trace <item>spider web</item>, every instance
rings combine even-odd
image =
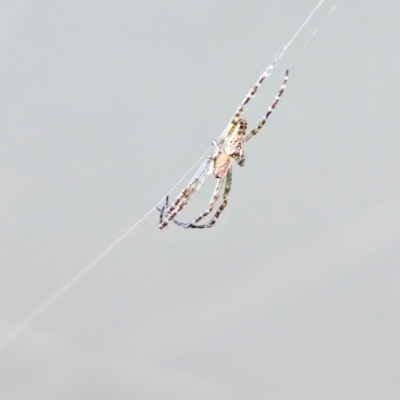
[[[203,154],[162,198],[146,213],[124,233],[89,263],[77,274],[65,284],[61,287],[46,301],[23,320],[0,341],[0,351],[4,350],[8,344],[26,329],[49,307],[55,302],[71,287],[85,275],[94,267],[148,217],[153,211],[157,210],[157,206],[164,202],[166,195],[170,194],[209,153],[213,146],[210,146]],[[267,77],[271,74],[275,65],[283,56],[291,45],[296,39],[323,3],[326,0],[320,0],[296,32],[285,46],[278,51],[273,61],[268,68],[270,69]],[[321,28],[340,2],[340,0],[338,0],[326,15],[303,46],[289,65],[289,67],[293,65],[308,45],[319,29]],[[222,136],[226,129],[221,132],[220,138]]]

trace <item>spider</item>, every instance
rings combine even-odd
[[[231,189],[232,179],[232,167],[235,160],[239,166],[244,166],[245,162],[244,144],[259,132],[279,102],[287,84],[289,71],[287,69],[283,82],[277,95],[266,113],[259,123],[253,130],[246,134],[247,124],[246,120],[240,118],[246,106],[257,91],[267,76],[269,76],[274,66],[274,61],[263,73],[247,94],[226,128],[218,140],[213,142],[214,150],[214,154],[206,159],[186,187],[170,205],[168,195],[163,209],[157,208],[160,213],[159,229],[163,229],[172,221],[176,224],[186,229],[191,228],[212,228],[222,212],[226,207]],[[190,222],[186,223],[181,222],[175,219],[176,215],[184,208],[195,193],[199,189],[207,175],[211,175],[217,179],[216,185],[210,202],[207,209]],[[221,194],[223,189],[223,200],[215,214],[207,224],[197,224],[203,219],[211,213]]]

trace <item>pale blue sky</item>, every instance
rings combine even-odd
[[[400,326],[400,235],[400,152],[397,73],[400,61],[397,49],[399,2],[378,3],[343,0],[300,56],[294,59],[336,1],[326,0],[321,9],[283,57],[246,116],[251,127],[257,123],[280,88],[282,73],[291,62],[289,83],[281,103],[264,129],[246,146],[246,167],[234,167],[232,193],[226,210],[212,230],[189,231],[173,226],[163,232],[157,229],[158,215],[152,214],[0,353],[0,396],[2,400],[109,399],[352,399],[399,399],[400,345],[398,334]],[[47,300],[146,213],[173,186],[221,132],[244,95],[279,49],[287,43],[318,1],[123,1],[9,1],[0,2],[0,333],[2,337]],[[215,182],[209,181],[183,214],[184,221],[204,210]]]

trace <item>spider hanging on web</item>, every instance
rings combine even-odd
[[[275,61],[266,69],[245,97],[223,133],[217,141],[213,141],[213,146],[215,147],[214,154],[206,159],[186,187],[170,205],[168,195],[163,209],[157,208],[160,212],[160,216],[159,229],[164,229],[171,221],[184,228],[212,228],[227,204],[232,184],[232,168],[235,160],[241,167],[245,164],[244,144],[259,132],[279,102],[287,84],[289,71],[287,70],[281,87],[273,102],[264,116],[259,123],[253,130],[246,134],[247,124],[246,120],[240,118],[244,108],[255,94],[267,76],[269,76],[275,64]],[[181,222],[175,219],[176,215],[184,208],[192,197],[200,188],[207,175],[213,176],[217,181],[211,200],[207,209],[190,222],[186,223]],[[223,190],[223,199],[218,209],[208,223],[204,224],[197,224],[212,212]]]

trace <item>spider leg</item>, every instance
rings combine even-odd
[[[173,222],[178,225],[187,229],[192,227],[201,220],[210,214],[214,208],[215,205],[219,198],[226,179],[226,176],[224,176],[220,178],[217,178],[218,181],[214,190],[211,200],[207,209],[202,213],[190,222],[188,223],[184,223],[177,221],[174,218]]]
[[[161,219],[161,215],[164,216],[164,208],[160,210],[160,220],[159,229],[165,228],[169,223],[187,204],[196,191],[198,191],[202,184],[209,170],[211,164],[212,158],[207,158],[203,163],[200,168],[184,190],[180,193],[171,205],[170,204],[165,213],[165,219],[163,220]]]
[[[254,85],[249,91],[238,108],[231,120],[228,126],[231,126],[236,125],[240,117],[244,110],[244,108],[250,101],[254,96],[261,85],[265,79],[267,77],[270,75],[275,65],[276,61],[277,60],[274,60],[271,65],[267,67],[259,78]]]
[[[206,224],[202,225],[196,225],[192,223],[187,226],[187,228],[199,228],[197,229],[211,228],[215,223],[226,206],[228,202],[229,195],[231,190],[232,178],[232,167],[230,167],[227,172],[225,182],[225,187],[223,196],[223,200],[221,204],[211,220]],[[181,223],[177,221],[174,221],[177,225],[186,227]]]
[[[164,229],[175,216],[185,207],[187,203],[191,198],[195,191],[189,186],[183,190],[178,196],[176,200],[171,204],[165,212],[165,218],[166,219],[162,220],[160,218],[159,229]],[[162,210],[158,209],[164,217],[164,206]]]
[[[165,208],[168,208],[169,206],[169,196],[166,196],[165,204],[162,208],[158,207],[155,208],[160,212],[160,223],[164,222],[163,221],[164,214]],[[178,221],[174,219],[173,221]]]
[[[165,204],[162,208],[161,210],[158,206],[157,209],[160,213],[160,217],[159,221],[160,225],[163,221],[164,217],[164,213],[165,209],[169,207],[169,196],[167,195],[166,197]]]
[[[287,69],[284,79],[277,96],[275,98],[273,102],[269,108],[267,112],[260,122],[252,131],[247,134],[245,138],[245,142],[246,142],[256,135],[261,129],[265,124],[268,118],[272,113],[279,102],[283,94],[287,84],[289,71]]]

